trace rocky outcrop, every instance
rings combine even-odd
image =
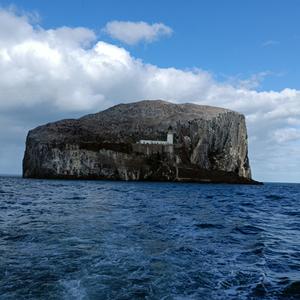
[[[44,178],[99,179],[179,181],[211,182],[256,183],[251,178],[251,174],[247,152],[247,134],[244,116],[236,112],[220,108],[190,104],[175,104],[159,100],[156,101],[143,101],[134,103],[117,105],[101,112],[85,116],[79,119],[69,119],[47,124],[29,131],[26,142],[26,148],[23,163],[23,176],[31,178]],[[174,144],[140,144],[139,140],[166,140],[167,131],[171,128],[174,135]]]

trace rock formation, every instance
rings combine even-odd
[[[247,134],[244,116],[236,112],[221,108],[191,104],[175,104],[158,100],[156,101],[144,101],[127,104],[120,104],[98,113],[85,116],[79,119],[69,119],[47,124],[29,131],[26,142],[26,148],[23,163],[23,176],[29,178],[99,179],[138,180],[179,181],[210,182],[246,183],[257,183],[251,179],[251,174],[247,152]],[[170,129],[174,135],[174,143],[155,144],[155,141],[164,141]],[[154,144],[141,144],[139,140],[153,140]]]

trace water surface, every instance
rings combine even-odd
[[[19,178],[0,177],[0,299],[289,299],[300,299],[300,184],[267,184],[263,186],[161,183],[144,183],[97,181],[85,181],[27,180]]]

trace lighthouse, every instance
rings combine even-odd
[[[173,144],[174,140],[174,136],[173,131],[171,125],[168,130],[167,137],[167,144]]]
[[[168,129],[167,138],[168,139],[164,141],[156,140],[140,140],[139,143],[142,144],[151,144],[168,145],[173,145],[174,141],[174,135],[171,125]]]

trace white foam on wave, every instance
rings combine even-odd
[[[85,300],[89,299],[85,289],[81,284],[81,280],[79,279],[76,279],[72,280],[61,280],[60,283],[63,287],[65,291],[64,292],[64,299],[67,300]]]

